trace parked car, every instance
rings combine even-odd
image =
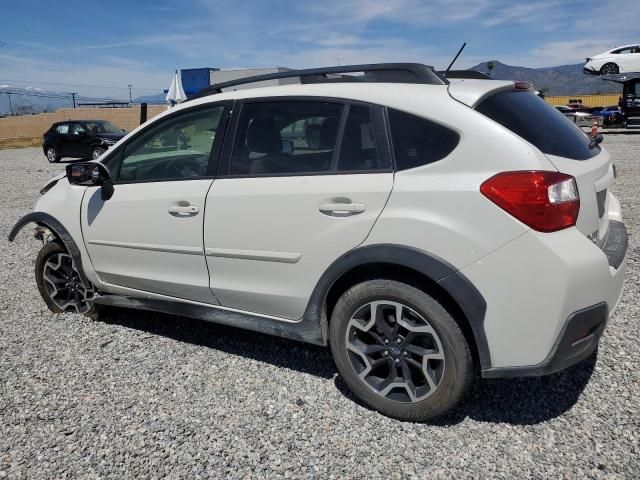
[[[607,75],[623,73],[640,72],[640,45],[636,44],[615,48],[586,59],[586,63],[583,69],[584,73],[596,75]]]
[[[103,120],[77,120],[54,123],[43,136],[43,150],[49,162],[54,163],[64,157],[97,159],[110,147],[127,134],[124,130],[117,127],[110,122]]]
[[[45,304],[54,312],[92,313],[100,304],[166,312],[222,323],[330,347],[339,373],[359,400],[387,415],[404,420],[426,420],[447,412],[466,394],[477,372],[487,378],[550,374],[574,364],[593,353],[623,290],[627,240],[619,203],[610,190],[616,174],[609,154],[594,140],[569,123],[521,82],[466,79],[449,81],[426,66],[414,64],[376,64],[281,72],[277,78],[301,77],[303,84],[217,92],[266,78],[262,76],[219,84],[153,119],[94,161],[71,164],[43,188],[34,212],[20,219],[10,232],[9,241],[27,224],[36,223],[37,236],[46,240],[35,262],[36,281]],[[284,142],[282,134],[305,122],[321,127],[319,138],[305,144],[305,134]]]
[[[589,113],[583,111],[579,111],[568,107],[569,106],[555,106],[554,108],[560,112],[566,117],[573,121],[576,125],[581,126],[589,126],[592,124],[594,117]]]
[[[603,123],[617,123],[621,122],[622,118],[620,108],[617,106],[609,106],[603,108],[599,110],[593,111],[592,114],[595,117],[601,118]]]

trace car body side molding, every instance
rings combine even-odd
[[[20,231],[29,223],[33,223],[48,228],[63,244],[71,256],[81,279],[86,286],[90,286],[91,282],[87,278],[83,268],[80,251],[77,245],[65,227],[55,218],[49,214],[42,212],[33,212],[21,217],[13,227],[8,236],[8,240],[12,242]]]
[[[405,267],[418,272],[438,284],[458,305],[466,317],[474,337],[482,370],[491,367],[491,360],[484,328],[484,322],[486,310],[486,301],[478,290],[461,272],[444,260],[434,255],[416,248],[392,244],[375,244],[354,249],[340,257],[327,269],[318,282],[308,303],[304,318],[319,321],[323,337],[327,343],[328,320],[324,308],[327,295],[334,283],[346,273],[357,267],[375,263],[385,263]]]

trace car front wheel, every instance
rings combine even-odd
[[[35,272],[36,282],[40,293],[48,308],[55,313],[69,312],[89,315],[93,313],[95,291],[92,286],[87,287],[83,283],[71,256],[62,245],[54,241],[45,244],[40,251],[36,260]]]
[[[50,163],[55,163],[59,161],[60,157],[55,147],[53,146],[48,146],[45,150],[45,152],[47,159]]]
[[[94,160],[99,158],[105,151],[105,149],[101,147],[96,147],[91,150],[91,156]]]
[[[366,281],[350,288],[338,301],[331,316],[330,333],[330,345],[339,373],[356,396],[370,407],[390,417],[410,421],[425,421],[441,415],[452,408],[467,392],[473,382],[473,363],[470,349],[457,322],[436,299],[424,292],[406,284],[383,279]]]

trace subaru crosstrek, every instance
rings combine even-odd
[[[379,64],[283,72],[214,86],[134,130],[94,162],[67,165],[65,173],[46,184],[33,212],[20,219],[9,235],[11,241],[25,224],[36,223],[37,236],[47,240],[37,258],[35,272],[40,293],[51,311],[89,313],[99,305],[123,306],[182,315],[329,346],[340,374],[359,400],[387,415],[404,420],[427,420],[448,411],[466,393],[475,377],[504,377],[548,374],[572,365],[593,353],[623,291],[627,238],[619,203],[610,190],[617,175],[609,153],[541,98],[526,83],[469,79],[449,79],[420,64]],[[297,84],[228,91],[241,83],[297,76]],[[320,130],[307,136],[305,125]]]

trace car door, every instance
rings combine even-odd
[[[289,319],[301,319],[315,284],[332,262],[364,241],[388,199],[393,185],[393,174],[382,111],[376,107],[360,104],[347,104],[332,100],[282,98],[247,101],[234,108],[234,140],[226,144],[220,173],[207,196],[204,237],[206,258],[211,276],[211,288],[222,305],[231,308]],[[300,134],[283,141],[283,134],[301,123],[313,128],[320,128],[319,135]]]
[[[215,165],[223,139],[228,107],[223,103],[180,110],[152,124],[140,132],[111,155],[107,165],[115,181],[114,195],[106,201],[101,200],[100,189],[89,189],[83,198],[82,219],[83,235],[93,267],[102,281],[114,286],[123,287],[179,298],[214,304],[218,304],[209,287],[209,276],[203,250],[203,225],[206,194],[211,185],[216,169]]]
[[[74,122],[70,124],[69,135],[69,148],[68,155],[81,158],[90,156],[91,148],[95,139],[93,135],[88,131],[82,123],[78,122]]]
[[[70,155],[69,150],[69,130],[70,126],[69,123],[61,123],[56,126],[54,140],[59,156],[65,156]]]
[[[625,67],[627,72],[640,72],[640,46],[635,46],[637,47],[632,48],[631,52],[628,56]]]

